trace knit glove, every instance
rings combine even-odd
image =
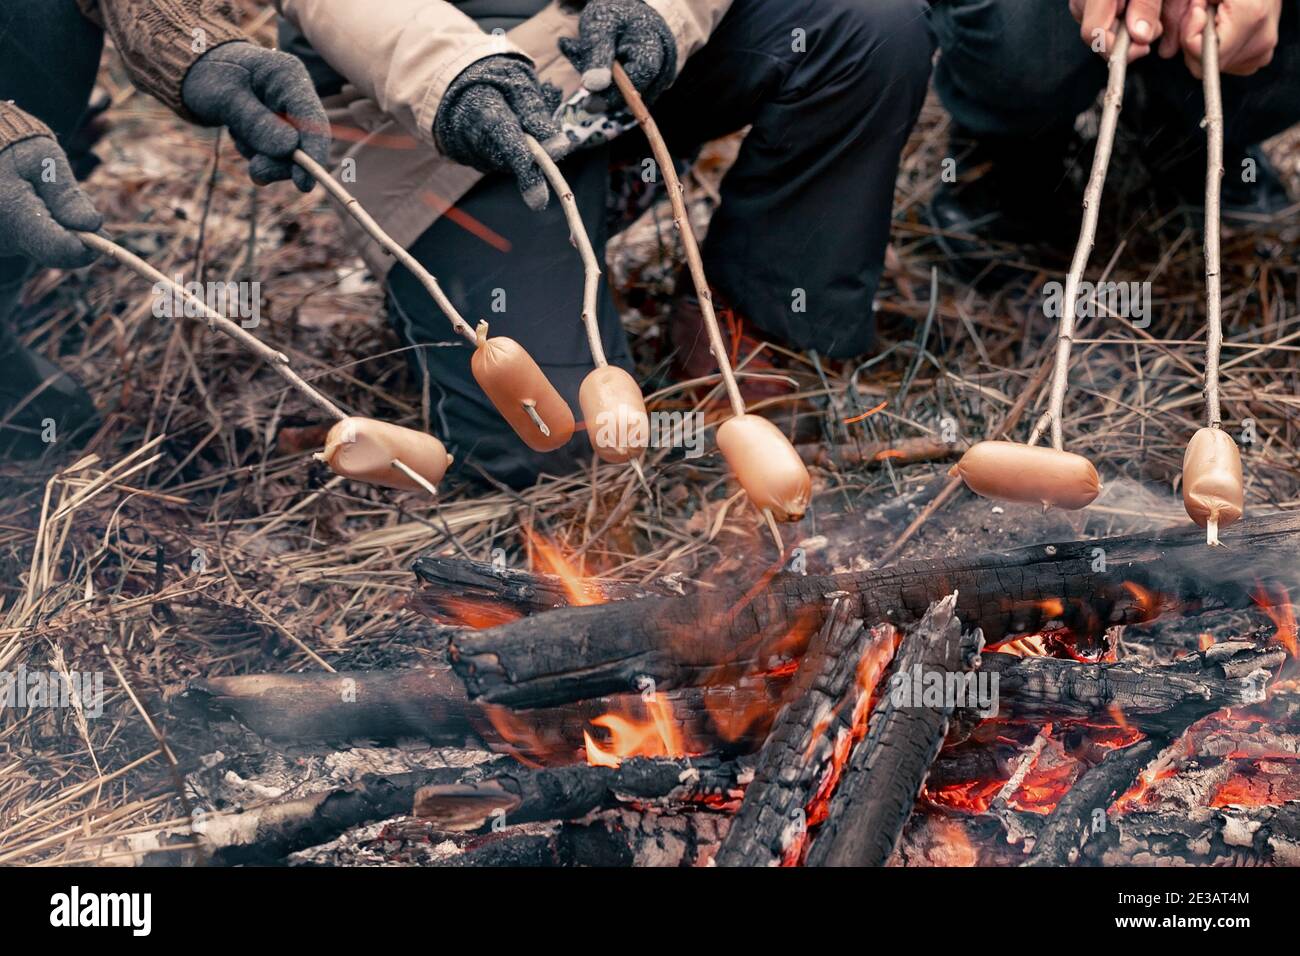
[[[514,175],[526,205],[538,212],[546,207],[549,196],[545,178],[526,144],[525,133],[534,136],[553,159],[560,159],[572,145],[553,118],[561,93],[554,86],[541,84],[528,61],[511,55],[491,55],[471,63],[450,83],[435,117],[434,134],[443,153],[457,162],[485,172],[506,172]]]
[[[303,62],[293,55],[247,42],[232,42],[219,45],[199,58],[189,69],[181,89],[184,106],[203,124],[227,126],[238,150],[249,162],[249,177],[258,185],[289,179],[304,193],[313,189],[316,180],[292,161],[291,154],[300,148],[319,163],[327,164],[331,126]]]
[[[52,136],[41,135],[21,140],[0,151],[0,256],[22,255],[42,267],[75,268],[87,265],[96,258],[96,253],[83,244],[70,230],[97,231],[102,227],[102,218],[87,195],[79,187],[63,151]]]
[[[559,48],[581,74],[584,87],[594,92],[606,90],[612,82],[612,67],[615,59],[622,64],[634,86],[647,102],[652,101],[670,85],[676,74],[677,48],[675,36],[662,17],[642,0],[589,0],[580,14],[578,38],[560,38]],[[612,107],[622,102],[613,92],[608,98]]]

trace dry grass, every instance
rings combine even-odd
[[[77,274],[42,273],[27,289],[26,339],[89,385],[107,422],[83,457],[33,468],[4,464],[0,505],[0,672],[21,667],[106,672],[107,708],[99,720],[66,710],[0,713],[0,863],[64,863],[91,857],[102,840],[184,817],[159,713],[188,679],[204,674],[380,665],[401,622],[411,559],[427,549],[484,558],[501,546],[519,563],[532,562],[536,534],[557,545],[589,572],[640,580],[671,572],[728,574],[776,554],[714,455],[692,462],[661,454],[650,458],[651,497],[627,469],[601,465],[520,492],[449,485],[440,503],[334,480],[307,456],[277,452],[276,429],[318,417],[280,379],[201,324],[153,318],[148,287],[127,272],[102,264]],[[126,86],[112,64],[103,79],[114,95],[113,128],[89,188],[116,234],[166,273],[260,279],[264,298],[261,334],[336,401],[360,413],[418,426],[420,404],[382,315],[382,301],[318,193],[304,197],[285,185],[254,192],[230,143],[188,128]],[[791,353],[780,356],[797,386],[766,410],[814,438],[887,441],[936,433],[947,415],[973,440],[999,420],[1053,346],[1038,290],[1061,270],[1009,249],[1006,260],[1022,260],[1024,281],[991,294],[944,280],[929,323],[931,266],[943,266],[920,210],[937,185],[945,143],[945,115],[932,103],[907,149],[898,185],[899,223],[881,296],[882,358],[858,369]],[[1108,483],[1120,477],[1143,483],[1177,513],[1173,490],[1184,444],[1202,416],[1199,376],[1204,331],[1201,245],[1188,218],[1152,207],[1139,187],[1124,202],[1110,190],[1091,275],[1154,283],[1155,319],[1146,331],[1109,317],[1084,325],[1067,406],[1067,444],[1094,459]],[[1290,227],[1225,235],[1224,421],[1254,418],[1259,441],[1246,450],[1249,505],[1295,506],[1300,492],[1295,448],[1300,406],[1293,355],[1300,346],[1300,276]],[[615,242],[610,259],[637,353],[661,407],[688,407],[700,397],[663,378],[659,335],[676,265],[667,210],[661,205]],[[934,478],[935,466],[891,467],[816,473],[820,515],[871,504]],[[733,143],[713,148],[688,182],[694,211],[706,217]],[[1283,140],[1275,151],[1294,176],[1293,142]],[[885,410],[852,426],[842,421],[886,400]],[[1043,388],[1020,426],[1021,439],[1047,397]]]

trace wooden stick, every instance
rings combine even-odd
[[[1203,35],[1203,83],[1206,112],[1207,154],[1204,242],[1206,268],[1207,338],[1204,390],[1209,428],[1221,427],[1221,415],[1219,391],[1219,371],[1222,336],[1221,310],[1220,197],[1223,161],[1224,120],[1221,95],[1218,44],[1215,22],[1215,9],[1209,12]]]
[[[674,216],[674,223],[680,235],[688,267],[696,292],[710,341],[710,346],[718,366],[735,416],[746,414],[745,405],[738,388],[714,309],[699,249],[684,202],[684,190],[676,173],[673,159],[663,138],[639,93],[621,65],[615,61],[613,68],[613,79],[648,140],[655,158],[663,174]]]
[[[395,240],[364,210],[356,199],[333,177],[327,169],[301,150],[294,150],[293,160],[319,181],[326,191],[341,203],[346,211],[370,237],[389,252],[416,277],[450,321],[454,330],[472,344],[477,344],[474,331],[444,293],[435,277]]]
[[[287,356],[267,345],[240,325],[213,310],[204,302],[141,258],[111,240],[94,233],[78,232],[78,237],[87,245],[156,284],[161,284],[199,310],[211,328],[224,333],[266,361],[293,387],[337,421],[349,416],[322,393],[299,376],[291,367]],[[394,459],[391,463],[432,495],[436,495],[436,488],[424,478],[400,460]]]
[[[77,232],[78,236],[85,244],[154,283],[163,285],[200,311],[210,327],[227,335],[266,361],[296,389],[336,420],[347,417],[346,413],[315,388],[304,380],[290,367],[288,356],[271,348],[238,324],[210,308],[200,299],[139,257],[105,237],[89,232]]]
[[[572,190],[558,166],[541,145],[531,135],[525,134],[525,140],[533,156],[559,199],[570,230],[571,243],[578,249],[584,268],[584,285],[581,317],[585,327],[593,360],[598,369],[608,365],[597,322],[597,303],[601,271],[600,266],[581,216]]]
[[[1121,22],[1117,28],[1115,42],[1109,60],[1109,74],[1099,132],[1090,177],[1083,199],[1084,215],[1078,240],[1065,286],[1049,406],[1037,422],[1028,441],[1029,446],[1036,444],[1044,428],[1050,424],[1053,446],[1060,451],[1063,446],[1062,420],[1064,400],[1068,383],[1069,361],[1075,325],[1078,290],[1094,244],[1102,194],[1123,97],[1130,39],[1126,26]]]

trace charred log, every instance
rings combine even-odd
[[[1227,606],[1246,606],[1261,583],[1288,585],[1298,578],[1296,556],[1300,551],[1300,513],[1244,521],[1230,529],[1225,548],[1208,549],[1196,528],[1150,535],[1031,547],[965,559],[946,559],[852,574],[808,576],[777,574],[761,578],[746,590],[728,589],[675,597],[649,597],[591,607],[567,608],[453,638],[452,657],[472,696],[514,707],[547,706],[634,689],[639,679],[652,678],[660,688],[731,681],[742,675],[763,673],[801,654],[825,617],[827,602],[839,594],[852,598],[863,621],[903,624],[918,620],[932,602],[955,590],[959,592],[957,613],[966,626],[983,630],[988,640],[1036,630],[1050,620],[1061,619],[1078,634],[1099,635],[1106,626],[1150,619],[1160,613],[1151,596],[1171,605],[1208,599]]]
[[[567,822],[544,834],[507,832],[490,834],[444,865],[458,867],[504,866],[559,867],[684,867],[708,865],[727,829],[729,820],[725,815],[714,813],[673,813],[622,809],[599,814],[589,822]]]
[[[941,748],[956,701],[946,697],[935,707],[931,701],[899,699],[899,694],[881,693],[870,717],[866,737],[853,750],[828,806],[825,820],[816,833],[806,859],[809,866],[883,866],[888,862],[924,783],[927,772]],[[956,593],[937,602],[904,638],[896,659],[895,678],[908,683],[916,672],[943,677],[969,669],[978,661],[983,637],[976,632],[964,640],[960,620],[956,617]]]
[[[415,793],[414,814],[447,831],[496,830],[519,823],[579,819],[596,810],[612,808],[629,802],[675,806],[690,804],[720,808],[738,802],[743,791],[743,772],[734,764],[715,760],[631,758],[615,768],[583,765],[535,769],[519,766],[494,766],[482,775],[467,775],[458,781],[427,786]]]
[[[445,623],[484,626],[503,623],[541,611],[570,606],[574,603],[572,589],[581,586],[587,600],[597,603],[657,595],[686,593],[683,585],[674,578],[663,580],[652,586],[597,578],[585,578],[576,583],[567,583],[557,575],[531,572],[480,562],[434,556],[421,556],[411,566],[423,585],[411,595],[409,602],[413,608]]]
[[[405,738],[423,739],[440,746],[482,746],[476,724],[482,724],[482,707],[467,700],[463,686],[446,668],[424,667],[407,669],[332,673],[258,674],[211,678],[189,684],[182,705],[204,717],[232,717],[264,738],[294,742],[366,740],[385,743]]]
[[[419,787],[457,780],[467,772],[462,768],[439,768],[396,775],[367,775],[351,785],[299,797],[281,799],[239,811],[207,813],[196,817],[194,822],[110,839],[83,862],[88,864],[118,866],[169,866],[202,864],[219,866],[279,864],[290,853],[331,841],[352,827],[408,813]]]
[[[864,707],[874,684],[894,653],[893,628],[864,629],[860,620],[852,617],[852,601],[837,601],[800,664],[791,688],[790,703],[782,710],[758,758],[752,783],[747,789],[739,811],[716,858],[719,866],[772,866],[797,857],[806,836],[808,824],[807,809],[816,791],[832,770],[837,752],[849,745],[858,711]]]
[[[1146,732],[1177,734],[1200,717],[1226,707],[1262,701],[1269,672],[1278,669],[1287,656],[1281,648],[1259,648],[1243,642],[1225,642],[1161,666],[1119,662],[1096,664],[1048,658],[1021,658],[995,653],[983,655],[982,671],[998,675],[999,717],[1045,722],[1072,719],[1094,720],[1119,711],[1125,720]]]
[[[1161,662],[1177,658],[1201,649],[1208,635],[1212,635],[1212,642],[1241,641],[1263,644],[1276,632],[1276,626],[1262,607],[1250,607],[1206,609],[1199,613],[1166,615],[1152,621],[1135,624],[1123,629],[1119,644],[1120,658],[1151,662]]]
[[[577,754],[592,719],[621,705],[615,698],[599,698],[566,706],[535,711],[502,713],[492,706],[469,701],[462,683],[445,667],[428,666],[401,670],[237,675],[190,683],[180,706],[206,719],[233,719],[266,739],[297,744],[371,742],[387,744],[403,739],[423,739],[435,745],[525,753],[535,756]],[[745,753],[762,743],[784,688],[783,681],[747,681],[735,687],[686,688],[663,693],[675,717],[690,740],[714,744],[718,752]]]
[[[1095,835],[1083,849],[1083,863],[1105,866],[1134,865],[1261,865],[1300,866],[1300,800],[1277,806],[1198,808],[1185,812],[1136,811],[1112,816],[1105,830]]]

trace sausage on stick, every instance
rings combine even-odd
[[[370,481],[376,468],[373,459],[376,450],[384,450],[388,457],[381,467],[388,480],[375,482],[393,487],[418,488],[436,495],[436,482],[441,479],[451,461],[440,441],[432,435],[368,419],[352,418],[293,370],[286,355],[270,347],[236,323],[212,309],[204,302],[138,256],[107,238],[94,233],[79,232],[78,237],[87,245],[183,299],[203,316],[210,327],[227,335],[263,359],[294,388],[341,424],[353,423],[351,434],[366,437],[370,465],[360,473],[352,474],[340,465],[350,457],[336,453],[326,460],[338,474]],[[393,475],[405,477],[404,483]]]
[[[1220,208],[1224,129],[1215,12],[1210,10],[1204,31],[1203,54],[1203,85],[1206,108],[1207,158],[1204,247],[1206,264],[1207,340],[1204,390],[1208,426],[1196,431],[1186,449],[1182,474],[1184,507],[1195,523],[1206,529],[1208,545],[1219,546],[1219,529],[1240,519],[1244,511],[1244,484],[1240,454],[1234,439],[1223,430],[1219,391],[1219,369],[1222,340],[1221,300]]]
[[[755,418],[748,415],[733,372],[715,312],[698,245],[692,229],[671,153],[639,93],[621,65],[616,60],[612,71],[615,84],[644,132],[664,179],[686,260],[709,338],[711,351],[717,363],[734,416],[718,428],[718,445],[732,471],[751,500],[762,512],[780,548],[784,548],[773,520],[792,521],[801,518],[810,492],[811,480],[806,468],[786,436],[773,425],[769,430],[738,420]]]
[[[1041,501],[1043,505],[1077,510],[1090,504],[1100,490],[1095,469],[1085,458],[1063,451],[1063,405],[1068,384],[1069,362],[1075,327],[1079,289],[1095,240],[1101,200],[1123,97],[1130,37],[1123,22],[1117,25],[1114,45],[1108,60],[1108,78],[1101,121],[1089,180],[1084,195],[1084,212],[1079,236],[1065,284],[1048,408],[1038,420],[1025,447],[1034,449],[1044,429],[1050,427],[1052,447],[1027,454],[1008,442],[981,442],[972,446],[949,474],[960,475],[969,487],[978,494],[1013,501]],[[1033,473],[1014,470],[1032,466]]]

